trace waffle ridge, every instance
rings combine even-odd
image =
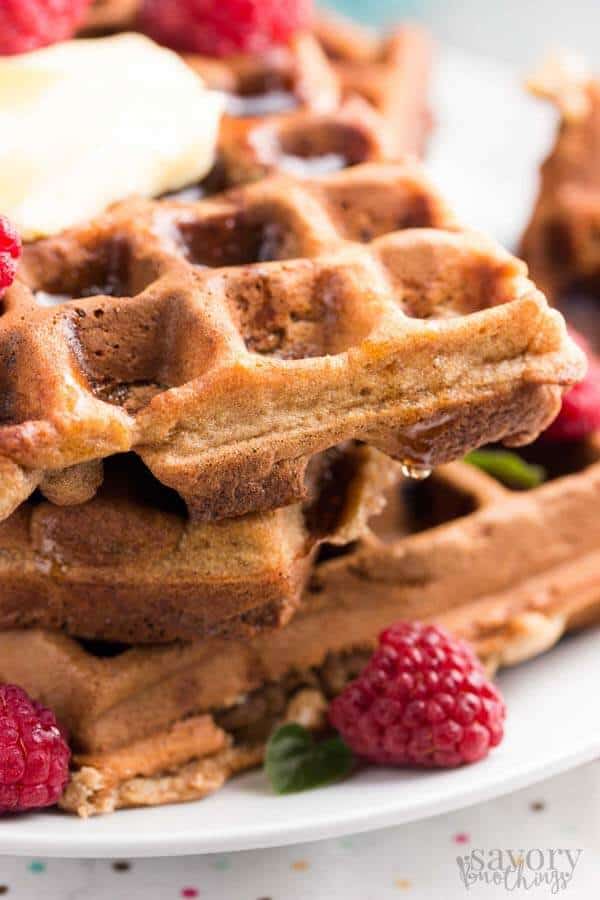
[[[0,381],[3,391],[0,461],[5,473],[0,511],[5,517],[39,485],[43,493],[50,477],[53,502],[80,502],[92,496],[99,483],[101,458],[135,449],[154,475],[184,498],[194,519],[212,520],[275,508],[302,498],[305,466],[314,454],[355,437],[414,465],[430,466],[456,458],[470,448],[492,440],[520,443],[530,440],[554,417],[563,388],[581,376],[584,359],[567,337],[561,320],[526,278],[524,266],[487,239],[461,228],[413,163],[361,165],[311,182],[280,175],[198,203],[132,200],[118,205],[94,223],[26,247],[17,283],[6,293],[0,324]]]
[[[85,34],[96,35],[111,32],[117,29],[131,27],[137,15],[140,5],[140,0],[93,0],[87,14],[84,26]]]

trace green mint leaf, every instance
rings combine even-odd
[[[509,451],[501,450],[476,450],[465,456],[465,461],[472,465],[477,467],[510,487],[521,489],[530,489],[538,486],[546,479],[547,474],[544,468],[538,465],[529,464],[517,454]]]
[[[353,764],[353,756],[351,751],[339,736],[317,742],[307,729],[295,723],[288,723],[278,728],[271,737],[267,745],[264,769],[276,793],[283,794],[302,791],[328,784],[341,779],[348,774]]]

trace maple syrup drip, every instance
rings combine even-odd
[[[403,476],[414,480],[421,481],[427,479],[432,473],[432,468],[423,465],[417,464],[409,460],[403,460],[400,464],[400,468]]]

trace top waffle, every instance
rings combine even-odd
[[[303,473],[312,455],[351,437],[366,441],[417,469],[453,459],[475,446],[499,440],[514,444],[530,441],[556,415],[563,388],[582,376],[584,356],[567,337],[563,321],[525,277],[525,266],[488,240],[460,229],[415,166],[406,164],[356,167],[312,182],[279,176],[199,204],[131,200],[89,225],[26,247],[18,280],[5,295],[0,327],[2,515],[6,516],[38,485],[55,503],[77,503],[93,494],[101,477],[97,460],[116,453],[135,449],[157,478],[180,493],[196,519],[216,519],[284,505],[303,497]]]

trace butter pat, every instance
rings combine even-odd
[[[174,53],[135,33],[108,38],[70,41],[24,55],[0,58],[0,212],[12,219],[25,240],[52,234],[96,216],[112,203],[133,194],[154,196],[189,185],[206,175],[214,162],[219,123],[224,103],[222,95],[207,90],[198,76]]]

